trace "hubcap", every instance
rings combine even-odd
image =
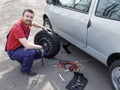
[[[111,79],[112,77],[112,82],[116,90],[120,90],[120,67],[116,67],[118,68],[113,69]]]

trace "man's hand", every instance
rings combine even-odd
[[[45,54],[45,52],[43,48],[41,50],[41,56],[42,58]]]
[[[39,51],[40,51],[41,57],[44,57],[45,55],[45,51],[42,47]]]

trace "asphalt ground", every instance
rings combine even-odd
[[[61,49],[59,53],[54,58],[50,59],[44,59],[45,66],[42,66],[41,61],[41,59],[35,60],[32,70],[36,71],[38,74],[38,75],[34,77],[30,77],[25,75],[22,75],[20,72],[20,67],[19,63],[10,60],[4,50],[6,40],[6,36],[9,31],[11,27],[14,23],[15,21],[21,18],[22,13],[24,9],[29,8],[33,9],[35,12],[35,16],[34,21],[39,23],[42,24],[43,22],[42,18],[43,10],[45,6],[46,5],[45,0],[1,0],[0,3],[0,49],[0,90],[68,90],[64,88],[66,87],[66,86],[73,77],[73,72],[65,72],[64,70],[57,67],[56,66],[59,60],[68,60],[76,62],[80,65],[80,72],[84,74],[84,76],[88,79],[88,83],[85,88],[84,90],[113,90],[112,86],[110,82],[108,68],[104,65],[99,62],[95,59],[87,54],[83,52],[79,49],[73,45],[70,45],[69,49],[71,52],[71,54],[67,54],[63,48],[61,46]],[[35,34],[39,31],[39,29],[33,28],[32,29],[29,40],[33,42]],[[66,81],[62,81],[59,75],[59,73],[62,75],[65,80]],[[61,39],[61,42],[66,42],[65,40]]]

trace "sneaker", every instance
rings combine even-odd
[[[31,71],[29,72],[21,71],[22,74],[32,76],[36,76],[38,74],[35,72]]]

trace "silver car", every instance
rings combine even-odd
[[[115,89],[118,90],[120,90],[120,0],[46,0],[47,4],[44,13],[43,18],[44,22],[44,26],[51,28],[47,31],[52,32],[53,32],[57,34],[65,39],[79,48],[92,56],[104,64],[109,67],[111,80]],[[57,41],[57,45],[54,45],[56,52],[53,51],[48,54],[53,53],[51,57],[57,54],[59,50],[60,47],[59,46],[58,40],[57,39],[54,43]],[[39,41],[37,38],[36,42],[40,42]],[[39,37],[40,33],[38,36],[39,39]],[[55,36],[56,38],[58,37],[56,36]]]

